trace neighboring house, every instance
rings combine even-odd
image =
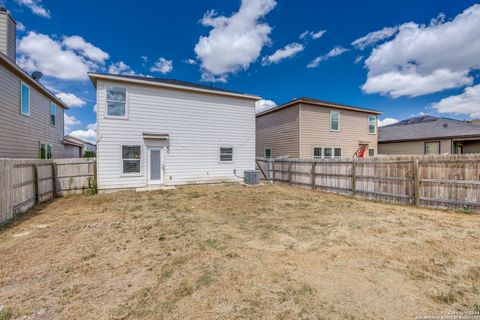
[[[68,109],[67,105],[50,92],[38,81],[41,73],[36,73],[36,79],[29,75],[16,64],[16,23],[4,8],[0,8],[0,146],[0,158],[57,158],[64,157],[64,147],[63,143],[64,129],[64,109]]]
[[[420,116],[398,122],[394,124],[379,128],[379,153],[388,155],[427,154],[457,154],[480,153],[480,126],[477,121],[470,122],[431,116]]]
[[[85,152],[89,151],[95,153],[96,151],[96,146],[91,143],[88,142],[68,135],[69,136],[65,136],[63,141],[65,150],[64,153],[64,157],[67,158],[79,158],[84,156]]]
[[[256,153],[257,157],[275,158],[280,157],[311,159],[353,157],[359,148],[365,146],[368,150],[366,156],[375,156],[377,152],[377,130],[378,116],[382,112],[308,98],[300,98],[280,106],[256,114]]]
[[[243,171],[255,169],[255,103],[260,97],[180,81],[143,77],[100,74],[90,73],[90,77],[97,90],[97,156],[98,170],[97,181],[99,190],[137,188],[155,185],[174,185],[229,181],[242,181]]]

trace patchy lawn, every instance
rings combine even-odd
[[[146,193],[122,193],[91,196],[72,196],[39,206],[20,221],[0,231],[0,306],[0,319],[361,319],[413,319],[417,315],[446,315],[450,312],[480,310],[480,217],[461,214],[376,203],[282,186],[265,186],[250,188],[238,185],[184,187],[177,190]]]

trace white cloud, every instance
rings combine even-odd
[[[262,59],[262,65],[266,65],[275,64],[279,63],[282,60],[293,57],[298,53],[304,50],[305,49],[304,45],[297,43],[292,43],[287,45],[283,48],[282,49],[278,49],[276,52],[269,56],[267,56]]]
[[[173,69],[173,62],[162,57],[159,57],[157,61],[155,62],[154,66],[151,67],[150,71],[153,72],[158,72],[164,74],[170,73]]]
[[[185,63],[191,65],[195,65],[197,64],[196,60],[192,59],[188,59],[184,60]]]
[[[390,38],[397,33],[399,28],[397,26],[395,27],[386,27],[381,30],[369,33],[366,35],[356,40],[351,43],[354,47],[360,50],[364,50],[368,47],[375,45],[377,43]]]
[[[339,46],[336,46],[330,51],[326,54],[318,57],[311,61],[307,66],[309,68],[314,68],[318,67],[320,63],[329,59],[333,57],[338,56],[350,50]]]
[[[362,61],[364,57],[362,56],[357,56],[354,61],[355,64],[357,64],[361,62]]]
[[[108,55],[101,50],[86,42],[82,38],[77,36],[64,38],[63,43],[46,35],[33,32],[30,32],[20,40],[18,46],[18,56],[17,63],[28,72],[40,71],[47,76],[64,80],[88,80],[87,72],[98,69],[103,63],[100,58],[104,54]],[[71,38],[77,39],[75,42],[77,49],[72,49],[72,43],[67,44]],[[83,47],[79,46],[83,43]]]
[[[17,22],[16,27],[17,31],[24,32],[26,30],[26,26],[22,23],[18,21]]]
[[[262,100],[257,101],[255,106],[256,108],[256,113],[259,113],[273,108],[277,106],[277,105],[274,101],[270,100],[266,100],[262,99]]]
[[[127,75],[136,75],[138,74],[134,71],[133,71],[131,67],[123,62],[124,61],[118,61],[120,62],[113,63],[109,66],[108,71],[110,74]]]
[[[81,36],[77,36],[64,37],[63,43],[66,48],[76,51],[82,56],[87,58],[95,62],[103,64],[109,59],[109,54],[100,49],[101,48],[96,47],[90,43],[86,42]]]
[[[69,130],[71,126],[80,124],[81,122],[74,117],[75,116],[70,116],[66,113],[64,113],[64,125],[65,131],[69,131]]]
[[[276,0],[242,0],[240,10],[229,17],[220,16],[214,11],[210,11],[205,14],[201,22],[204,26],[212,27],[208,36],[201,36],[194,49],[198,59],[201,63],[202,75],[202,80],[219,81],[226,81],[229,73],[234,73],[241,70],[246,70],[260,55],[264,45],[270,43],[269,35],[272,29],[267,23],[262,23],[260,20],[266,16],[276,5]]]
[[[328,31],[326,30],[322,30],[315,32],[307,30],[308,31],[303,32],[299,37],[301,39],[311,38],[315,40],[320,38]]]
[[[381,127],[393,124],[399,122],[399,120],[394,118],[386,118],[382,120],[379,120],[378,125],[380,127]]]
[[[431,105],[431,107],[440,113],[449,113],[457,115],[467,115],[473,118],[480,118],[480,85],[476,85],[471,87],[467,87],[464,92],[458,95],[447,97],[443,99],[438,102]]]
[[[411,22],[401,25],[398,32],[394,38],[375,48],[365,63],[368,70],[368,78],[362,89],[368,93],[378,93],[394,97],[405,96],[417,96],[473,84],[472,71],[480,69],[480,38],[478,34],[480,27],[480,5],[476,4],[465,10],[451,21],[445,22],[443,14],[433,20],[429,25],[421,25]]]
[[[93,110],[95,114],[96,113],[98,112],[98,104],[96,104],[93,106]]]
[[[51,18],[50,14],[49,10],[48,10],[42,6],[41,0],[16,0],[17,3],[24,6],[28,7],[34,14],[47,18]]]
[[[71,107],[81,107],[87,104],[86,103],[86,102],[72,93],[67,93],[61,92],[55,95],[58,98]]]
[[[91,143],[96,143],[97,134],[96,129],[96,123],[92,123],[87,126],[86,130],[76,130],[71,132],[70,135],[79,139],[87,141]]]

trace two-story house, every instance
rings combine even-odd
[[[378,116],[382,112],[308,98],[300,98],[274,108],[256,114],[256,157],[274,158],[281,157],[312,159],[351,157],[362,147],[367,147],[366,156],[375,156],[377,152],[377,136]]]
[[[142,188],[157,186],[218,182],[227,181],[234,182],[243,180],[243,171],[255,169],[255,103],[260,97],[176,80],[131,76],[90,73],[90,77],[97,90],[97,181],[99,190]]]
[[[68,109],[67,105],[60,100],[39,82],[40,73],[35,73],[34,77],[28,74],[16,64],[16,24],[5,8],[0,8],[0,158],[59,158],[64,157],[64,109]]]

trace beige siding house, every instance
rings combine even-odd
[[[353,157],[359,148],[366,146],[368,150],[367,155],[373,156],[377,154],[377,130],[378,116],[381,112],[308,98],[300,98],[283,105],[256,114],[256,157],[283,157],[313,159],[343,157]]]
[[[379,154],[390,155],[412,155],[435,154],[461,154],[480,153],[480,126],[476,121],[469,122],[445,118],[441,118],[427,115],[404,120],[391,125],[379,128]]]
[[[10,16],[5,9],[0,8],[0,135],[0,158],[59,158],[64,157],[64,146],[63,142],[64,130],[64,110],[69,107],[58,99],[39,82],[20,68],[15,61],[15,22]]]

